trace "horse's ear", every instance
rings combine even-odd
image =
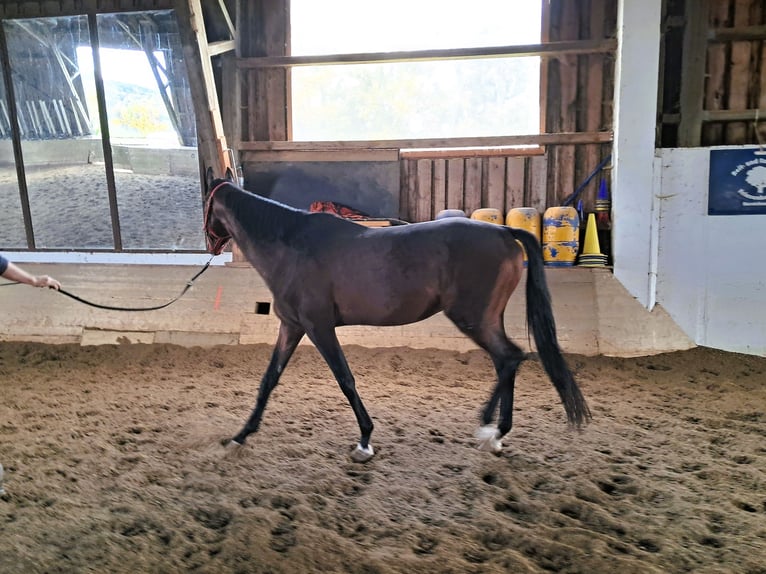
[[[231,182],[235,182],[234,175],[231,169],[232,168],[226,167],[225,179]]]
[[[214,177],[214,173],[212,167],[208,167],[206,171],[206,187],[209,193],[212,187],[212,183],[215,178]]]

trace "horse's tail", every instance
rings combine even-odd
[[[528,269],[526,289],[527,311],[527,322],[531,328],[540,359],[559,395],[564,406],[569,423],[579,427],[592,417],[586,402],[566,363],[557,340],[555,321],[552,310],[550,295],[546,282],[542,251],[536,237],[522,229],[508,228],[515,239],[521,243],[526,251],[528,263]]]

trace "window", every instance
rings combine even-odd
[[[0,90],[0,199],[7,208],[0,213],[0,248],[83,250],[204,251],[195,118],[178,26],[173,10],[98,14],[94,20],[85,15],[5,20],[0,22],[10,65]],[[18,133],[24,177],[19,181],[12,140]]]
[[[480,54],[482,48],[540,43],[542,0],[479,0],[469,4],[452,0],[392,0],[385,2],[350,0],[291,0],[291,56],[342,54],[372,54],[419,51],[419,55],[433,59],[410,61],[295,66],[291,68],[292,139],[296,141],[401,139],[499,136],[540,133],[540,57],[485,57],[466,59],[437,59],[446,55],[438,50],[477,49],[473,54]]]

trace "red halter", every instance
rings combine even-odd
[[[205,234],[207,247],[209,252],[214,255],[219,255],[232,237],[230,234],[223,235],[219,235],[213,231],[210,225],[210,217],[212,210],[212,203],[214,195],[221,187],[230,182],[224,181],[216,186],[211,192],[208,198],[205,210],[203,230]]]

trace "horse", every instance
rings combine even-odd
[[[535,236],[523,230],[465,218],[452,218],[388,227],[367,227],[329,213],[314,213],[297,209],[245,190],[234,183],[230,173],[216,180],[210,167],[206,173],[204,228],[208,251],[217,256],[232,238],[272,292],[274,313],[280,321],[276,342],[267,368],[261,380],[255,406],[240,432],[223,443],[240,447],[258,429],[270,395],[304,334],[309,338],[328,365],[355,414],[361,436],[350,457],[361,464],[375,456],[370,440],[374,425],[356,389],[355,380],[337,338],[335,328],[344,325],[394,326],[415,323],[441,311],[467,336],[491,356],[497,378],[496,384],[480,415],[480,448],[498,453],[503,449],[501,439],[511,430],[516,371],[527,355],[506,336],[503,316],[508,300],[520,281],[524,269],[522,245],[527,254],[527,319],[540,359],[563,404],[568,423],[579,428],[591,419],[590,410],[566,363],[558,343],[540,244]],[[492,424],[498,410],[497,425]]]

